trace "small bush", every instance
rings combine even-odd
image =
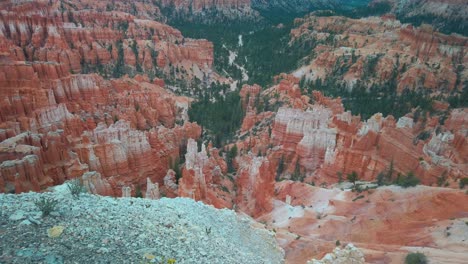
[[[445,172],[439,177],[437,177],[437,185],[440,187],[444,185],[446,186],[448,185],[446,172]]]
[[[359,178],[357,173],[355,171],[351,172],[353,173],[347,174],[347,180],[352,183],[353,183],[354,188],[356,186],[356,182],[358,179]]]
[[[81,193],[82,193],[86,192],[86,188],[83,185],[82,181],[79,179],[74,179],[67,184],[67,186],[70,192],[73,196],[74,198],[78,199]]]
[[[40,197],[42,198],[38,199],[34,202],[37,207],[41,210],[42,214],[43,217],[47,216],[53,211],[54,211],[59,201],[52,198]]]
[[[419,253],[410,253],[406,256],[405,260],[405,264],[428,264],[426,256],[422,253],[417,252]]]
[[[409,172],[406,176],[404,175],[398,175],[398,176],[394,183],[404,188],[413,187],[419,184],[420,180],[415,176],[413,172]]]
[[[385,174],[382,172],[380,172],[377,176],[377,185],[380,186],[384,185],[385,183]]]
[[[417,140],[421,140],[424,141],[428,139],[431,135],[431,132],[429,131],[424,131],[419,134],[418,135],[416,138]]]
[[[468,186],[468,177],[467,177],[460,179],[459,184],[460,188],[462,189],[466,186]]]

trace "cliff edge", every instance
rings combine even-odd
[[[114,198],[83,194],[77,199],[72,196],[64,184],[47,193],[25,193],[18,195],[0,194],[1,219],[0,226],[0,262],[5,263],[142,263],[283,263],[284,253],[277,245],[272,233],[262,228],[248,217],[240,216],[230,210],[220,210],[186,198],[152,200],[135,198]],[[58,201],[56,208],[50,215],[44,217],[34,202],[43,198],[50,198]]]

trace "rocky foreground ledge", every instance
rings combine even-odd
[[[219,210],[192,200],[182,198],[153,200],[134,198],[114,198],[83,194],[77,199],[72,196],[65,185],[61,185],[46,193],[0,194],[0,263],[256,263],[283,263],[284,253],[277,245],[272,233],[264,229],[255,227],[256,223],[247,217],[241,216],[230,210]],[[57,209],[44,218],[34,202],[41,197],[52,198],[59,201]]]

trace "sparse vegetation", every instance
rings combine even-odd
[[[52,198],[47,198],[43,196],[41,198],[36,200],[34,203],[40,210],[42,212],[42,216],[45,217],[47,216],[56,209],[57,204],[58,206],[59,201]]]
[[[459,180],[459,185],[462,190],[464,187],[468,185],[468,177],[465,177]]]
[[[279,181],[280,179],[280,177],[284,170],[284,156],[281,156],[281,159],[279,161],[276,174],[276,181]]]
[[[426,256],[422,253],[416,252],[418,253],[410,253],[406,256],[405,260],[405,264],[428,264]]]
[[[301,172],[301,168],[299,162],[300,161],[296,161],[295,169],[292,175],[291,176],[291,180],[296,181],[304,182],[305,175]]]
[[[180,158],[177,157],[174,161],[170,160],[169,163],[170,168],[175,172],[176,183],[178,184],[180,179],[181,177],[182,179],[182,173],[180,167],[181,161],[180,163]]]
[[[377,184],[378,186],[387,185],[391,184],[392,182],[394,171],[394,166],[393,159],[390,163],[389,167],[387,167],[385,171],[381,171],[377,176]]]
[[[82,193],[86,192],[86,188],[85,188],[81,179],[74,179],[67,184],[67,186],[70,192],[75,199],[79,199],[79,197]]]
[[[237,145],[234,145],[226,154],[226,160],[229,174],[235,172],[234,161],[238,153]]]
[[[396,179],[394,183],[395,184],[404,188],[413,187],[419,184],[420,182],[420,180],[415,176],[413,172],[409,172],[407,175],[403,175],[399,174]]]
[[[358,174],[354,171],[351,173],[347,174],[347,180],[352,183],[353,183],[353,187],[355,188],[356,186],[356,182],[358,179]]]
[[[337,172],[338,179],[338,183],[342,183],[343,181],[343,174],[340,170],[339,172]]]
[[[382,172],[380,172],[377,176],[377,185],[380,186],[384,185],[385,183],[384,178],[385,180],[385,174]]]

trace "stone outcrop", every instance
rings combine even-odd
[[[179,181],[178,188],[178,195],[182,197],[187,197],[210,204],[218,208],[232,208],[233,204],[233,200],[231,192],[233,188],[233,184],[226,176],[227,166],[225,161],[219,155],[217,149],[209,148],[208,151],[203,143],[199,153],[197,143],[194,139],[189,139],[187,145],[187,152],[185,155],[185,163],[182,172],[182,177]]]
[[[264,116],[257,115],[257,108],[260,103],[263,99],[260,98],[261,87],[257,85],[244,85],[239,93],[241,97],[242,101],[242,106],[245,112],[246,113],[241,126],[241,130],[242,132],[250,130],[256,123],[264,119]]]
[[[237,209],[250,215],[256,217],[270,212],[273,208],[272,199],[274,192],[275,174],[273,165],[269,161],[269,160],[263,157],[254,157],[248,156],[241,159],[239,159],[240,168],[239,168],[236,182],[237,186],[237,192],[236,201]]]
[[[338,247],[334,249],[332,253],[329,253],[322,258],[321,260],[317,260],[313,259],[314,260],[306,262],[309,264],[365,264],[364,254],[352,244],[348,244],[342,249]]]
[[[158,183],[154,183],[154,185],[148,177],[147,179],[147,183],[146,185],[147,187],[145,195],[145,198],[150,199],[159,199],[160,197],[159,185]]]
[[[87,172],[83,174],[81,178],[83,185],[88,191],[90,193],[105,196],[116,196],[116,194],[112,187],[106,179],[103,179],[100,173],[93,171],[89,172]]]
[[[219,210],[191,199],[184,198],[151,200],[134,198],[112,198],[95,195],[83,194],[78,202],[70,193],[65,184],[56,187],[49,193],[26,193],[15,195],[0,194],[0,203],[2,207],[2,252],[23,252],[23,244],[31,245],[38,241],[54,239],[54,244],[43,251],[28,249],[26,254],[13,254],[7,257],[2,253],[2,258],[15,263],[34,263],[39,258],[58,259],[66,263],[89,263],[114,261],[133,263],[140,263],[144,258],[147,263],[167,253],[166,245],[178,249],[170,254],[170,259],[174,259],[179,263],[198,263],[211,262],[254,264],[262,263],[277,264],[284,264],[284,252],[278,245],[273,233],[257,223],[247,216],[235,214],[232,210]],[[60,201],[60,223],[57,223],[57,216],[41,217],[40,212],[32,201],[47,199]],[[92,248],[97,242],[106,245]],[[71,244],[76,250],[66,250]],[[7,243],[3,241],[16,241],[16,243]],[[120,246],[127,249],[119,250]],[[55,210],[51,215],[57,215]],[[98,254],[92,253],[99,250]],[[167,258],[163,262],[167,263]]]
[[[328,109],[319,106],[305,112],[298,109],[284,108],[280,108],[276,116],[272,134],[272,142],[277,145],[282,145],[282,149],[287,152],[293,152],[299,156],[299,161],[302,166],[309,170],[315,170],[327,159],[329,160],[333,154],[336,142],[336,130],[328,127],[328,123],[332,112]]]

